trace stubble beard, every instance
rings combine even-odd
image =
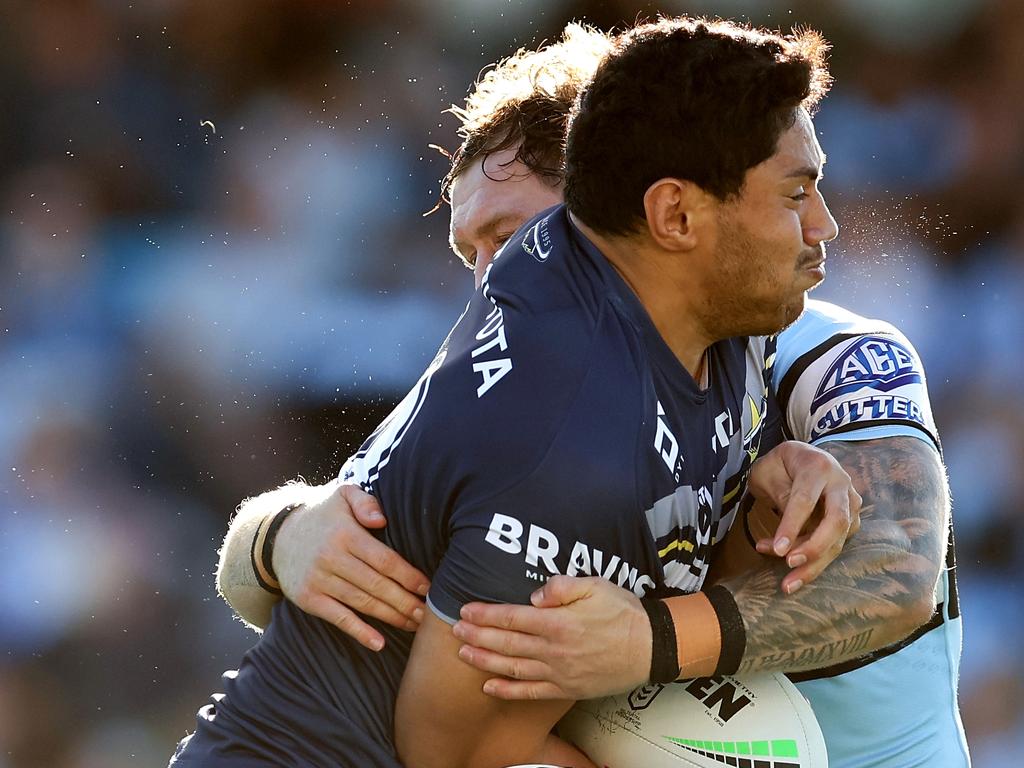
[[[806,291],[797,293],[783,289],[771,267],[773,246],[767,240],[756,237],[745,225],[727,219],[722,221],[722,235],[716,256],[718,267],[713,288],[708,295],[705,324],[717,339],[741,336],[764,336],[776,334],[796,321],[804,309]],[[792,276],[796,279],[795,267]]]

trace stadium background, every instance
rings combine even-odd
[[[453,147],[454,118],[440,115],[485,65],[520,45],[535,46],[573,17],[609,26],[655,10],[653,5],[575,0],[382,0],[266,2],[262,0],[6,0],[0,36],[0,421],[0,768],[161,766],[209,693],[255,637],[235,622],[212,590],[215,549],[238,500],[298,474],[323,482],[417,375],[460,310],[472,280],[446,249],[446,211],[422,217],[434,204],[445,163],[427,144]],[[1017,0],[731,0],[662,3],[660,10],[740,16],[777,28],[810,23],[833,41],[836,87],[820,113],[818,128],[829,159],[824,187],[843,230],[830,252],[828,284],[818,294],[897,322],[924,356],[953,484],[966,634],[961,706],[978,767],[1018,765],[1024,729],[1024,584],[1018,574],[1024,562],[1024,414],[1024,210],[1017,183],[1024,166],[1024,4]]]

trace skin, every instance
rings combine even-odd
[[[562,203],[562,189],[532,174],[527,167],[515,159],[516,149],[509,149],[489,156],[473,164],[453,182],[450,193],[452,211],[450,222],[450,243],[452,248],[473,270],[475,287],[479,288],[484,273],[499,249],[522,224],[544,209]]]

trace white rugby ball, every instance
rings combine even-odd
[[[825,741],[809,703],[789,680],[780,674],[760,674],[742,677],[722,676],[640,687],[628,694],[578,702],[558,724],[558,735],[580,748],[601,768],[721,768],[726,765],[741,768],[827,768]]]

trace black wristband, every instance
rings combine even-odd
[[[250,560],[254,575],[260,587],[272,594],[279,596],[283,595],[272,562],[273,549],[277,534],[285,519],[302,504],[291,504],[276,513],[261,520],[254,534],[250,549]]]
[[[721,647],[718,664],[713,675],[736,674],[745,652],[746,642],[745,625],[732,593],[723,585],[713,585],[705,593],[718,619],[720,627]]]
[[[679,677],[680,671],[676,634],[671,612],[662,600],[644,597],[641,602],[649,618],[652,631],[652,647],[650,677],[650,682],[664,684],[673,682]]]
[[[283,508],[274,515],[268,525],[263,543],[261,555],[261,561],[266,572],[275,583],[279,583],[272,561],[273,550],[277,535],[285,520],[295,511],[303,505],[300,503],[294,503]]]

